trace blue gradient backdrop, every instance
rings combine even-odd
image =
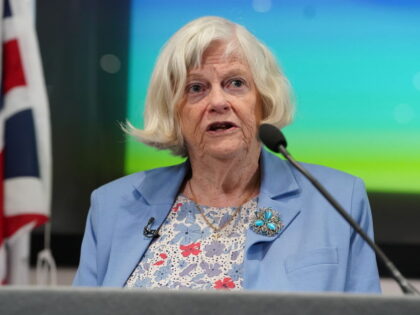
[[[327,0],[241,1],[214,0],[205,2],[196,1],[132,0],[132,11],[128,119],[137,126],[141,127],[144,101],[151,72],[161,47],[174,32],[188,22],[200,16],[211,15],[221,16],[244,25],[268,46],[276,56],[292,85],[297,105],[296,121],[284,130],[290,144],[289,149],[301,161],[327,165],[362,177],[371,191],[420,193],[420,1]],[[126,173],[180,162],[166,152],[160,152],[129,140],[127,144]]]

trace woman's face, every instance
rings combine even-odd
[[[201,67],[189,71],[183,99],[179,109],[182,133],[186,142],[189,157],[201,157],[205,155],[210,155],[216,158],[223,159],[231,158],[238,154],[246,153],[252,150],[259,150],[259,145],[256,134],[262,111],[260,102],[250,69],[246,63],[235,57],[227,58],[223,56],[226,44],[218,43],[210,46],[204,54]]]

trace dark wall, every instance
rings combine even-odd
[[[123,174],[124,137],[118,123],[125,120],[126,101],[129,7],[129,1],[115,0],[73,0],[69,1],[37,0],[37,29],[51,111],[53,159],[53,176],[52,227],[53,233],[76,235],[82,233],[89,204],[89,193],[96,187]],[[113,55],[107,67],[105,55]],[[113,66],[119,59],[121,68]]]
[[[373,215],[376,241],[383,249],[386,255],[393,260],[395,264],[407,277],[420,278],[420,230],[419,226],[420,218],[420,195],[416,194],[404,194],[378,193],[370,192],[369,197]],[[379,265],[381,275],[390,276],[381,262]]]

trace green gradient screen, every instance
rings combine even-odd
[[[157,56],[162,46],[176,30],[191,20],[204,15],[215,15],[224,17],[244,25],[272,50],[291,83],[296,101],[297,109],[294,123],[284,129],[289,145],[289,151],[300,161],[325,165],[362,177],[370,191],[420,194],[420,1],[396,0],[383,1],[358,0],[337,1],[269,0],[225,1],[216,0],[205,2],[190,1],[132,0],[130,47],[130,64],[128,118],[135,126],[142,127],[145,96],[149,79]],[[178,163],[181,159],[171,156],[169,152],[158,151],[129,139],[126,148],[125,169],[127,173]]]

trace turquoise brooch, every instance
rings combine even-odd
[[[283,225],[282,221],[280,219],[278,212],[270,208],[261,208],[255,212],[255,217],[250,226],[251,230],[258,234],[271,237],[275,235],[282,229]]]

